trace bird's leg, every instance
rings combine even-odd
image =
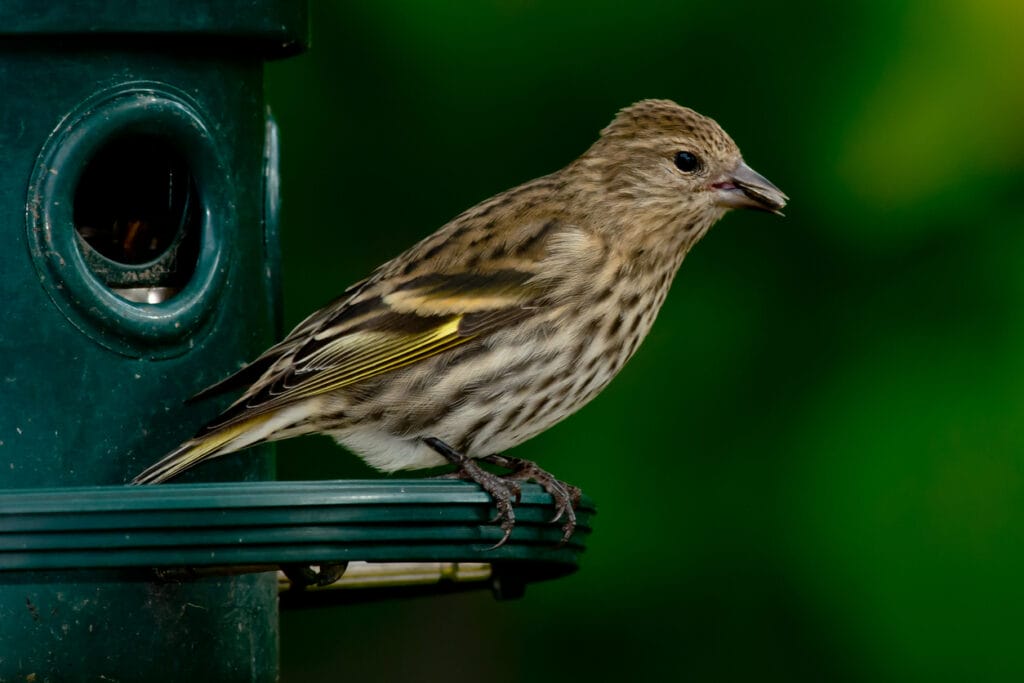
[[[475,482],[493,498],[498,512],[492,522],[500,522],[504,535],[491,549],[495,549],[501,546],[508,540],[515,525],[515,516],[513,508],[513,501],[518,502],[521,496],[521,487],[518,482],[509,480],[485,470],[479,466],[475,460],[457,451],[441,440],[433,437],[422,439],[426,444],[458,468],[452,475],[457,478]]]
[[[480,459],[483,461],[510,470],[503,478],[507,480],[524,481],[534,481],[552,496],[556,510],[552,523],[559,521],[564,516],[566,520],[562,527],[563,533],[561,544],[567,543],[575,530],[577,522],[575,510],[579,505],[582,493],[579,488],[558,479],[532,461],[495,454]]]

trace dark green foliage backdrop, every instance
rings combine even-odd
[[[269,67],[268,97],[282,129],[286,314],[289,325],[463,209],[502,189],[558,168],[583,151],[618,108],[645,97],[669,97],[716,118],[736,138],[749,162],[792,196],[787,219],[748,214],[728,216],[690,255],[649,339],[621,377],[585,411],[515,451],[583,487],[599,504],[596,532],[577,576],[532,588],[522,602],[496,603],[484,594],[284,614],[283,680],[397,680],[493,681],[676,677],[699,680],[1021,680],[1024,557],[1024,93],[1023,6],[1017,0],[860,2],[827,9],[815,2],[658,3],[499,1],[456,3],[405,0],[385,3],[314,2],[312,52]],[[323,437],[282,444],[278,467],[285,478],[376,476]]]

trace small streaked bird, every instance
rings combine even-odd
[[[502,454],[569,416],[595,397],[617,374],[648,333],[686,252],[731,208],[752,208],[779,214],[788,197],[745,163],[737,146],[715,121],[667,100],[644,100],[622,110],[583,155],[562,169],[482,201],[345,291],[340,298],[305,319],[283,340],[247,366],[199,395],[245,388],[241,397],[202,431],[134,478],[137,484],[161,483],[204,461],[257,444],[309,433],[326,433],[384,473],[454,464],[452,476],[476,482],[494,498],[505,543],[515,524],[513,501],[518,499],[521,481],[534,480],[552,495],[565,540],[574,531],[579,490],[553,477],[534,463]],[[478,460],[508,471],[500,476],[481,467]]]

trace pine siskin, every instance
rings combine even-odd
[[[506,541],[515,523],[512,501],[519,498],[519,481],[535,480],[553,496],[566,540],[573,533],[579,492],[528,461],[499,455],[566,418],[596,396],[622,368],[649,330],[686,253],[728,209],[744,207],[779,213],[788,197],[745,164],[735,143],[714,121],[668,100],[644,100],[620,111],[589,150],[563,169],[500,194],[475,206],[347,290],[337,300],[308,317],[283,340],[246,367],[199,395],[246,387],[244,394],[215,421],[134,479],[139,484],[164,482],[200,462],[253,445],[314,432],[325,432],[383,472],[454,464],[455,476],[476,482],[494,498]],[[476,459],[510,470],[502,477],[481,468]]]

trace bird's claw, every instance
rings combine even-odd
[[[570,540],[577,526],[577,519],[575,509],[579,506],[582,494],[579,488],[558,479],[531,461],[499,455],[493,455],[482,458],[483,461],[511,470],[501,478],[508,482],[533,481],[540,485],[552,498],[555,508],[555,514],[549,523],[556,523],[565,517],[566,521],[562,526],[563,535],[558,545],[563,546]]]
[[[488,523],[493,524],[498,523],[503,532],[502,538],[487,550],[494,550],[505,544],[510,537],[516,521],[513,503],[521,502],[522,488],[518,481],[507,479],[483,469],[475,460],[456,451],[438,439],[429,438],[424,440],[427,444],[459,469],[451,473],[440,475],[440,478],[453,478],[475,482],[490,496],[496,505],[496,514]]]
[[[341,578],[348,566],[348,562],[338,562],[336,563],[322,563],[315,565],[293,564],[284,564],[279,567],[291,582],[291,589],[300,591],[309,586],[323,587],[333,584]],[[313,569],[314,566],[318,567],[318,571]]]
[[[550,523],[556,523],[565,518],[562,528],[563,535],[558,545],[563,546],[570,540],[577,526],[576,510],[581,500],[581,490],[556,478],[531,461],[494,454],[479,460],[510,470],[507,474],[499,476],[481,468],[475,460],[457,451],[439,439],[424,438],[425,443],[457,467],[456,471],[442,475],[438,478],[456,478],[475,482],[490,495],[496,505],[496,515],[489,523],[499,523],[504,535],[490,550],[497,549],[507,542],[515,525],[515,514],[513,504],[521,502],[522,487],[520,482],[535,481],[552,497],[556,512]]]

